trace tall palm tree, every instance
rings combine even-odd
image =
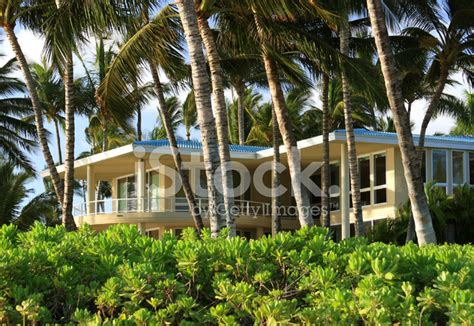
[[[117,101],[129,105],[127,98],[120,96],[128,91],[127,76],[133,73],[133,78],[139,79],[138,75],[143,68],[148,68],[151,73],[155,94],[158,99],[160,113],[167,137],[170,143],[170,147],[176,168],[180,176],[185,194],[196,228],[200,231],[203,227],[202,218],[189,182],[177,144],[165,96],[165,88],[160,79],[158,68],[162,69],[173,82],[177,82],[184,76],[187,71],[180,53],[181,36],[174,8],[169,6],[162,9],[154,19],[149,19],[149,6],[144,5],[138,18],[127,22],[126,26],[127,32],[127,37],[109,68],[105,77],[98,90],[98,97],[113,108]]]
[[[418,147],[423,147],[427,128],[440,102],[445,87],[453,73],[460,71],[466,75],[472,84],[474,80],[474,49],[471,42],[474,37],[474,3],[470,1],[445,0],[440,2],[434,1],[420,3],[419,7],[409,13],[407,19],[412,25],[404,30],[403,34],[419,38],[422,47],[428,52],[430,60],[428,69],[426,73],[426,79],[429,84],[434,85],[432,94],[421,125]]]
[[[64,129],[64,118],[63,114],[64,110],[64,90],[62,81],[58,77],[53,67],[48,65],[45,59],[43,59],[42,63],[33,63],[31,66],[32,74],[38,91],[38,95],[44,109],[44,115],[47,121],[54,124],[58,156],[58,163],[62,164],[63,162],[61,144],[60,127]]]
[[[214,113],[218,142],[218,147],[221,169],[220,167],[222,182],[222,192],[224,199],[226,225],[229,230],[229,234],[231,237],[236,235],[235,217],[233,208],[234,204],[233,179],[229,145],[227,107],[224,92],[224,76],[220,62],[220,58],[214,37],[213,32],[209,26],[208,21],[209,7],[206,11],[198,5],[202,2],[196,0],[197,14],[198,27],[206,52],[210,73],[212,89],[212,97],[214,106],[215,114]]]
[[[19,80],[10,75],[18,70],[18,66],[15,59],[10,59],[4,65],[0,66],[0,153],[5,160],[26,171],[34,171],[31,161],[27,157],[27,153],[31,153],[36,148],[36,130],[34,124],[25,119],[32,113],[31,103],[28,98],[18,97],[18,93],[26,92],[25,85]]]
[[[217,211],[223,202],[223,197],[218,191],[214,182],[214,176],[220,167],[220,159],[217,142],[218,143],[215,123],[211,108],[211,92],[205,58],[202,49],[202,42],[198,25],[198,21],[194,6],[193,0],[177,0],[177,5],[183,27],[188,49],[191,64],[192,78],[197,110],[198,122],[200,127],[203,146],[203,154],[207,180],[209,203],[211,226],[211,233],[217,237],[218,231],[226,225],[225,216],[223,216]]]
[[[273,108],[275,112],[282,139],[285,146],[292,183],[292,188],[298,211],[298,216],[301,227],[309,226],[313,226],[314,222],[309,212],[309,197],[302,183],[301,161],[299,152],[297,147],[296,138],[292,130],[292,126],[288,114],[288,110],[285,103],[284,96],[279,77],[278,66],[271,54],[275,55],[275,51],[267,43],[268,38],[265,34],[265,27],[261,22],[261,18],[258,14],[255,6],[251,8],[255,26],[261,46],[261,53],[264,64],[271,95]]]
[[[407,186],[416,228],[417,237],[420,245],[424,245],[430,243],[436,243],[436,238],[429,209],[424,192],[423,181],[421,177],[418,156],[412,137],[409,118],[404,106],[401,90],[400,83],[395,66],[395,61],[390,43],[381,0],[367,0],[367,7],[382,71],[384,78],[388,100],[390,105],[400,147]]]
[[[450,133],[451,135],[474,136],[474,93],[466,91],[465,94],[465,100],[459,103],[463,111],[463,114],[458,116],[455,122],[455,126],[451,129]]]
[[[177,97],[173,96],[166,99],[166,105],[168,109],[168,114],[170,118],[170,121],[173,133],[175,133],[177,128],[183,123],[183,117],[182,112],[180,109],[180,105],[179,101]],[[163,121],[163,117],[159,116],[157,120],[158,120],[159,125],[154,128],[151,133],[151,139],[167,139],[167,134],[165,126],[164,128],[165,123]]]
[[[18,63],[21,69],[24,80],[31,99],[31,102],[33,107],[38,138],[45,161],[52,180],[53,185],[57,198],[63,198],[64,193],[62,183],[53,160],[49,147],[47,137],[47,133],[44,127],[42,115],[43,111],[29,66],[23,51],[16,36],[14,29],[17,24],[22,24],[26,27],[23,23],[28,23],[28,21],[22,13],[27,13],[31,15],[35,14],[35,7],[28,6],[29,4],[22,1],[12,0],[8,0],[0,2],[0,24],[5,32],[10,45],[12,48]]]

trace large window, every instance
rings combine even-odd
[[[464,152],[457,151],[453,151],[452,154],[452,169],[453,181],[453,185],[462,185],[464,182]]]
[[[432,153],[432,162],[433,180],[441,185],[446,185],[447,181],[447,154],[446,150],[433,150]]]
[[[386,177],[386,159],[385,154],[375,154],[374,157],[374,204],[385,203],[387,200]]]
[[[131,176],[118,179],[118,211],[133,211],[137,209],[137,198],[135,176]]]
[[[371,203],[370,180],[370,156],[365,157],[359,158],[359,166],[361,195],[361,202],[362,206],[370,205]]]
[[[339,202],[340,198],[340,182],[339,178],[340,174],[340,165],[337,163],[330,165],[330,185],[329,189],[330,203],[330,210],[332,211],[339,210],[340,206]]]

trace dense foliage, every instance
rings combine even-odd
[[[327,240],[326,231],[318,228],[298,230],[295,234],[281,233],[274,238],[268,237],[249,241],[243,238],[211,238],[206,232],[200,241],[191,229],[185,231],[181,240],[167,234],[162,241],[140,235],[136,227],[120,225],[98,234],[86,227],[76,232],[66,233],[63,227],[50,228],[37,224],[28,232],[21,232],[13,225],[3,225],[0,230],[0,319],[2,323],[51,322],[70,322],[89,323],[121,321],[125,324],[176,323],[184,321],[202,324],[244,324],[285,322],[327,324],[386,324],[393,323],[410,324],[444,322],[472,324],[474,320],[474,248],[470,245],[418,246],[412,245],[400,247],[378,243],[369,244],[365,238],[354,238],[338,243]]]
[[[440,243],[448,242],[461,244],[474,243],[474,230],[473,226],[474,208],[474,189],[466,184],[459,187],[455,187],[452,195],[447,195],[444,187],[437,187],[434,182],[430,182],[425,185],[425,191],[437,238]],[[388,243],[392,243],[401,245],[405,243],[409,221],[412,216],[411,206],[409,200],[399,207],[397,211],[394,219],[390,218],[385,219],[378,222],[368,236],[373,241],[378,241]]]

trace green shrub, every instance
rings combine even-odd
[[[470,325],[474,323],[474,248],[470,245],[451,245],[418,247],[413,244],[401,247],[379,243],[370,243],[364,238],[350,239],[337,243],[327,239],[326,230],[317,228],[299,230],[293,234],[281,233],[274,238],[268,237],[249,241],[243,238],[226,238],[225,234],[214,240],[206,230],[200,241],[191,229],[185,231],[180,239],[167,235],[161,241],[142,236],[134,226],[118,225],[98,234],[85,226],[77,232],[66,233],[62,227],[50,228],[37,224],[28,232],[19,232],[14,225],[0,227],[0,323],[49,323],[112,324],[238,324],[401,324],[405,325],[446,323]]]

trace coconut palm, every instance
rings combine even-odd
[[[183,115],[180,109],[180,105],[179,101],[177,97],[173,96],[166,99],[166,104],[168,108],[168,112],[173,132],[175,133],[177,128],[183,123]],[[163,118],[159,116],[157,120],[158,120],[159,125],[152,130],[151,135],[151,139],[166,139],[167,137],[166,128],[164,127]]]
[[[390,105],[400,147],[407,186],[416,228],[417,237],[420,245],[424,245],[430,243],[436,243],[436,236],[434,231],[431,217],[424,192],[423,183],[420,172],[419,162],[411,131],[409,118],[404,106],[399,79],[396,68],[392,50],[390,43],[382,4],[380,0],[367,0],[367,7],[369,14],[373,33],[384,79],[387,92],[387,97]]]
[[[420,41],[422,48],[428,52],[429,64],[426,74],[426,82],[433,86],[433,91],[421,125],[419,142],[418,146],[423,147],[427,128],[440,102],[445,87],[451,75],[460,71],[467,77],[470,82],[474,82],[474,49],[472,42],[474,35],[474,3],[470,1],[445,0],[441,2],[431,1],[422,3],[407,15],[407,19],[412,25],[404,30],[403,34],[415,37]]]
[[[4,65],[0,66],[0,152],[5,161],[9,161],[17,167],[30,172],[34,171],[31,161],[27,158],[27,154],[32,152],[36,146],[36,130],[33,124],[24,119],[32,113],[31,101],[27,98],[17,96],[25,91],[25,85],[19,80],[10,75],[19,69],[14,58],[7,61]]]
[[[220,167],[220,160],[216,127],[211,108],[211,90],[209,82],[209,77],[206,67],[206,62],[202,48],[202,41],[198,25],[198,20],[193,0],[178,0],[176,3],[178,8],[180,17],[183,27],[190,59],[192,79],[197,111],[198,121],[200,127],[203,146],[203,153],[207,180],[211,228],[212,235],[217,237],[218,231],[226,225],[225,214],[221,215],[217,210],[224,201],[223,197],[219,192],[214,183],[214,176]]]
[[[125,40],[107,72],[107,73],[98,90],[98,97],[112,107],[118,101],[127,104],[128,100],[120,95],[128,92],[129,86],[126,82],[131,74],[140,81],[139,74],[144,68],[148,68],[151,73],[155,94],[158,98],[159,108],[162,119],[176,168],[181,178],[185,194],[196,228],[200,231],[203,227],[202,219],[189,183],[187,175],[184,171],[182,159],[178,148],[165,97],[165,88],[161,81],[158,69],[161,68],[174,84],[178,82],[187,74],[187,69],[184,65],[180,50],[181,36],[178,23],[175,17],[176,13],[173,7],[164,7],[153,19],[149,19],[151,8],[143,5],[141,14],[126,24],[127,34]]]
[[[40,221],[48,225],[59,224],[59,214],[55,211],[59,206],[53,192],[45,193],[39,195],[28,200],[28,196],[33,193],[33,189],[27,187],[27,184],[34,179],[34,175],[28,172],[16,172],[13,164],[2,162],[0,165],[0,189],[2,196],[0,199],[0,225],[8,223],[16,223],[21,229],[26,229],[35,221]]]
[[[16,25],[21,25],[27,28],[29,27],[29,17],[21,14],[26,13],[30,16],[34,16],[36,7],[27,2],[15,0],[7,0],[0,2],[0,24],[5,32],[10,45],[12,48],[23,76],[31,101],[34,112],[35,122],[38,138],[43,155],[46,162],[49,173],[51,175],[52,181],[57,198],[63,198],[64,193],[62,183],[53,160],[48,144],[47,133],[44,127],[42,115],[43,111],[29,66],[23,51],[19,43],[14,30]]]
[[[190,141],[191,137],[191,128],[197,128],[197,117],[196,106],[195,102],[194,91],[191,89],[188,93],[185,100],[182,105],[182,121],[185,128],[187,141]]]
[[[220,170],[222,181],[222,192],[224,199],[226,225],[229,230],[229,236],[235,236],[236,232],[235,217],[232,209],[234,205],[233,184],[233,176],[230,155],[228,129],[227,107],[224,92],[224,76],[220,61],[220,57],[212,29],[209,27],[208,16],[213,12],[209,2],[196,1],[198,27],[206,52],[210,71],[213,105],[215,113],[214,115],[218,142],[218,148],[221,166]]]
[[[258,111],[258,108],[262,99],[262,95],[255,92],[252,88],[244,89],[244,95],[242,98],[238,98],[229,104],[228,112],[229,120],[229,138],[231,143],[237,144],[241,144],[240,138],[241,134],[244,139],[243,145],[245,144],[250,131],[252,127],[251,114],[248,112],[254,112]],[[242,118],[243,120],[244,130],[242,133],[240,129],[242,122]],[[239,118],[240,112],[243,108],[244,112],[243,117]],[[267,140],[266,145],[270,144],[270,140]]]
[[[465,136],[467,135],[474,136],[474,93],[466,91],[465,94],[465,100],[460,102],[458,104],[463,112],[463,114],[458,116],[455,122],[455,126],[451,129],[450,134],[453,135],[460,135]]]

